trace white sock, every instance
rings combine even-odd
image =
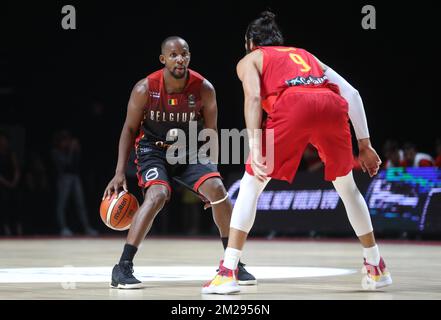
[[[374,246],[369,248],[363,248],[363,255],[366,260],[366,262],[372,265],[377,266],[379,265],[380,260],[380,256],[379,249],[377,245]]]
[[[231,270],[235,270],[237,268],[242,252],[243,251],[239,250],[233,248],[227,247],[227,249],[225,250],[223,266]]]

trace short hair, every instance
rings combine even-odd
[[[269,11],[265,11],[260,14],[260,17],[251,22],[248,26],[246,32],[246,36],[247,40],[252,40],[255,46],[260,46],[283,45],[284,41],[282,33],[279,28],[275,21],[276,15]]]
[[[165,48],[166,44],[171,41],[181,40],[185,42],[188,46],[188,43],[182,38],[178,36],[170,36],[166,38],[162,41],[161,46],[161,53],[163,53]]]

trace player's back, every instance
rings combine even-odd
[[[328,81],[320,65],[313,55],[307,51],[303,49],[293,47],[273,46],[258,47],[263,54],[263,61],[261,79],[261,88],[262,104],[264,108],[268,113],[272,110],[272,106],[277,97],[285,90],[290,87],[310,87],[314,88],[321,87],[328,87]]]

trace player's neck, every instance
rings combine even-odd
[[[189,77],[189,73],[187,70],[187,74],[181,79],[178,79],[174,77],[173,76],[167,69],[164,69],[163,78],[164,76],[164,83],[166,91],[169,94],[177,93],[181,93],[184,89],[187,83]]]

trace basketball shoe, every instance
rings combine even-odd
[[[236,293],[240,292],[240,291],[237,279],[238,269],[234,271],[226,268],[223,265],[223,260],[221,260],[218,272],[214,278],[214,279],[206,283],[203,287],[201,291],[202,294],[229,294]]]
[[[239,261],[238,266],[238,275],[237,277],[239,286],[240,285],[255,285],[258,283],[257,282],[256,278],[245,269],[245,264]]]
[[[392,279],[390,274],[387,269],[383,258],[380,258],[379,266],[372,265],[368,263],[364,258],[364,263],[362,268],[362,272],[364,275],[362,279],[362,286],[364,290],[373,290],[391,285],[392,283]]]
[[[121,261],[115,265],[112,271],[112,278],[110,286],[113,288],[126,289],[135,289],[142,288],[142,282],[137,279],[133,276],[133,262],[127,260]]]

